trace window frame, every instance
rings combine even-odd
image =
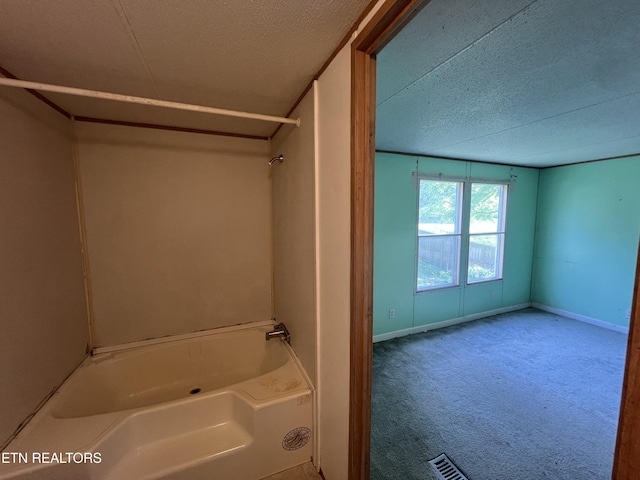
[[[466,195],[465,180],[463,177],[452,177],[425,175],[418,175],[417,180],[417,207],[416,230],[415,267],[414,273],[416,293],[422,293],[437,290],[460,287],[462,283],[460,273],[462,272],[461,263],[462,253],[464,238],[464,204]],[[441,182],[454,183],[458,184],[457,196],[456,225],[452,234],[442,234],[420,235],[420,185],[423,180],[433,182]],[[420,288],[418,284],[418,278],[420,255],[420,237],[458,237],[456,257],[455,258],[455,268],[452,283],[424,287]]]
[[[420,294],[448,289],[466,287],[491,282],[502,281],[504,277],[504,263],[507,232],[507,219],[511,180],[474,177],[449,176],[417,173],[416,180],[416,221],[415,230],[416,234],[414,282],[415,294]],[[435,182],[448,182],[460,184],[458,195],[459,208],[456,215],[459,229],[459,234],[420,235],[420,185],[423,180]],[[420,237],[459,237],[454,282],[449,284],[424,287],[419,287],[418,280],[420,254]],[[472,186],[475,184],[487,184],[503,186],[503,194],[501,199],[498,220],[498,231],[485,233],[470,233]],[[498,237],[498,247],[497,268],[499,272],[495,277],[469,282],[469,269],[470,243],[471,237],[480,235],[494,235]]]
[[[465,286],[475,285],[488,282],[500,281],[503,279],[504,263],[504,255],[506,235],[507,206],[509,201],[509,190],[510,182],[488,179],[482,179],[468,178],[468,185],[469,211],[466,224],[467,228],[466,236],[467,236],[466,254],[465,258],[466,262],[465,271]],[[471,212],[472,190],[474,184],[485,184],[502,186],[502,193],[498,213],[498,231],[492,232],[471,233]],[[472,236],[491,236],[489,235],[498,237],[497,246],[498,250],[497,255],[497,273],[495,277],[473,281],[469,281],[469,270],[470,244]]]

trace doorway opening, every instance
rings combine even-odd
[[[353,182],[352,216],[353,220],[352,251],[352,353],[350,473],[351,478],[366,478],[368,471],[368,429],[370,389],[371,355],[373,288],[373,201],[375,154],[374,136],[375,100],[375,74],[376,56],[392,35],[407,23],[408,19],[419,11],[419,2],[386,2],[354,44],[353,71],[353,140],[352,144]],[[621,468],[630,468],[628,459],[622,460],[624,451],[632,442],[625,441],[624,436],[618,441],[617,454],[617,478],[624,478]],[[627,388],[623,394],[623,406],[619,432],[626,432],[625,425],[630,418],[625,413],[624,404],[631,393]],[[633,327],[628,341],[634,342]],[[635,319],[635,307],[630,316]],[[633,366],[633,359],[629,359],[628,364]]]

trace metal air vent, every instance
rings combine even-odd
[[[429,463],[435,471],[439,480],[468,480],[466,476],[462,473],[444,453],[429,461]]]

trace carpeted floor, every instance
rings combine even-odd
[[[371,479],[431,480],[436,478],[427,461],[443,452],[472,480],[604,480],[610,478],[626,349],[626,335],[534,309],[527,309],[464,324],[374,344]]]

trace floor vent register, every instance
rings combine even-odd
[[[436,473],[439,480],[469,480],[444,453],[429,461],[430,464]]]

